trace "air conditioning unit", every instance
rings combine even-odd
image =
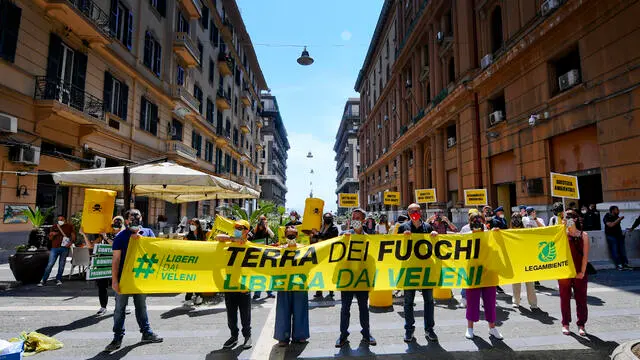
[[[481,68],[484,69],[485,69],[490,66],[493,62],[493,55],[491,54],[486,54],[481,60]]]
[[[105,168],[106,166],[106,158],[98,156],[94,156],[93,163],[93,168]]]
[[[384,155],[387,151],[387,148],[385,148],[387,147],[383,148],[382,152]]]
[[[17,118],[13,116],[7,115],[9,114],[0,113],[0,132],[15,133],[17,133]]]
[[[578,69],[574,69],[560,76],[558,79],[560,91],[563,91],[568,89],[572,87],[580,82],[580,75]]]
[[[502,111],[499,110],[494,112],[489,115],[489,125],[492,126],[504,120],[504,116]]]
[[[546,16],[560,5],[560,0],[546,0],[541,6],[541,12],[542,16]]]
[[[448,147],[453,147],[454,145],[455,147],[456,141],[455,137],[450,137],[447,139],[447,143]]]
[[[377,130],[378,128],[379,130],[382,129],[382,125],[380,124],[378,124],[377,126]]]
[[[10,153],[10,157],[11,161],[24,164],[31,165],[38,165],[40,158],[40,147],[25,145],[18,145],[11,148]]]
[[[437,41],[439,44],[443,42],[444,38],[444,33],[442,32],[438,32],[436,37]]]
[[[389,116],[387,115],[384,116],[384,121],[388,121],[389,120]]]

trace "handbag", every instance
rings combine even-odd
[[[69,247],[71,243],[71,242],[70,238],[66,236],[66,235],[59,224],[56,224],[56,225],[62,234],[63,236],[63,238],[61,243],[61,247]]]

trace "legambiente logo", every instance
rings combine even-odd
[[[545,263],[553,261],[556,259],[557,253],[555,243],[551,241],[547,242],[540,242],[538,245],[539,255],[538,253],[538,258],[541,262],[545,262]]]
[[[137,258],[138,266],[134,267],[133,271],[135,274],[135,278],[137,278],[141,275],[144,275],[144,279],[147,279],[149,275],[153,274],[156,271],[152,268],[154,264],[158,263],[158,258],[157,260],[156,254],[152,254],[150,259],[146,253],[141,257]]]

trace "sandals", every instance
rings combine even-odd
[[[562,330],[562,334],[565,335],[570,335],[570,331],[569,327],[563,327]]]
[[[584,327],[580,327],[579,330],[579,335],[583,337],[585,337],[587,335],[586,331]]]

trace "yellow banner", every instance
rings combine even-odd
[[[338,197],[339,201],[339,207],[348,208],[355,208],[359,206],[359,203],[358,194],[348,193],[340,193]]]
[[[435,189],[418,189],[420,190],[415,190],[416,203],[432,203],[437,202],[436,197],[436,193]]]
[[[212,231],[210,232],[210,236],[209,241],[212,241],[216,235],[221,234],[233,235],[235,228],[235,221],[221,216],[220,215],[216,215]]]
[[[298,227],[299,233],[297,242],[304,245],[309,245],[310,243],[310,237],[300,231],[299,226]],[[284,245],[287,241],[285,235],[285,231],[286,227],[281,225],[278,229],[278,235],[279,243]]]
[[[576,176],[567,175],[556,173],[551,173],[551,192],[553,197],[567,198],[576,199],[580,199],[578,184],[578,180]]]
[[[130,242],[120,284],[123,293],[231,292],[235,291],[344,290],[367,290],[416,289],[437,287],[450,288],[470,288],[539,280],[548,280],[575,277],[575,270],[564,226],[528,229],[495,231],[468,234],[440,235],[433,237],[427,234],[415,234],[410,237],[402,235],[360,235],[342,236],[300,248],[286,249],[248,243],[244,245],[215,242],[202,242],[145,238]]]
[[[391,192],[387,191],[389,192],[384,192],[384,200],[383,200],[385,205],[394,205],[399,206],[400,204],[400,192]]]
[[[487,205],[487,189],[464,189],[465,202],[465,206],[478,206]]]

